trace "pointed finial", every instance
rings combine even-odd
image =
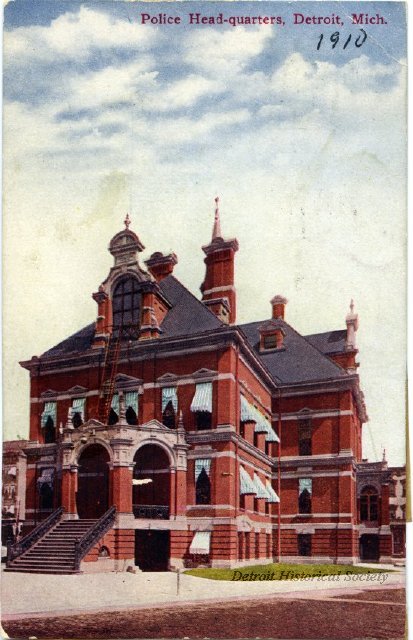
[[[354,311],[354,301],[355,300],[351,299],[350,304],[350,310],[352,314]]]
[[[219,206],[219,199],[218,195],[215,199],[215,213],[213,230],[212,235],[212,241],[216,238],[222,238],[221,227],[220,228]]]
[[[125,218],[124,222],[126,229],[128,229],[131,223],[131,222],[130,218],[129,213],[127,213]]]
[[[386,450],[387,449],[383,448],[383,454],[382,461],[385,462],[386,462]]]

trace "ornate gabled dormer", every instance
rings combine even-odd
[[[285,331],[280,320],[276,319],[277,320],[270,320],[266,322],[259,327],[260,339],[260,344],[259,348],[260,352],[276,350],[280,350],[284,348],[284,344]]]
[[[117,332],[127,340],[140,340],[154,338],[160,335],[160,325],[170,306],[152,275],[140,267],[138,253],[143,252],[144,246],[137,235],[129,229],[130,223],[129,214],[124,220],[125,228],[113,237],[109,245],[109,252],[114,256],[114,265],[111,269],[107,278],[100,286],[98,291],[92,295],[98,306],[98,313],[94,341],[94,347],[104,346],[109,336],[113,333]]]
[[[216,197],[215,200],[216,205],[214,222],[211,242],[207,245],[203,246],[202,249],[206,255],[205,261],[206,267],[206,272],[204,281],[201,286],[202,300],[219,319],[227,324],[234,324],[236,320],[236,293],[234,285],[234,262],[235,252],[239,249],[238,242],[235,238],[227,240],[223,240],[221,230],[218,204],[220,199]]]

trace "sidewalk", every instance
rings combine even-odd
[[[48,615],[64,615],[91,612],[145,608],[176,603],[182,604],[205,601],[221,601],[225,599],[251,599],[276,596],[283,598],[323,598],[337,595],[356,594],[367,589],[403,588],[405,584],[405,574],[403,570],[392,573],[380,574],[362,574],[354,576],[326,576],[305,580],[247,581],[217,581],[181,574],[179,596],[177,592],[177,575],[171,572],[159,573],[120,573],[61,575],[48,575],[1,572],[1,583],[2,620],[7,620]]]

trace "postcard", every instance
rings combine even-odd
[[[3,171],[3,325],[2,608],[4,638],[403,638],[405,634],[406,479],[405,396],[406,328],[406,6],[404,2],[272,1],[129,2],[120,0],[16,0],[4,6]]]

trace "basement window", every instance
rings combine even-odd
[[[297,537],[298,555],[301,556],[307,556],[307,557],[312,555],[312,534],[298,534]]]

